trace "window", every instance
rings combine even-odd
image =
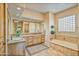
[[[68,16],[61,18],[59,18],[58,23],[58,31],[61,32],[75,32],[75,22],[76,18],[75,15],[70,15],[72,16]]]

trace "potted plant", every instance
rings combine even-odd
[[[54,31],[54,26],[52,24],[51,29],[51,34],[52,34],[56,33]]]
[[[19,37],[21,33],[20,31],[16,31],[16,36]]]
[[[21,29],[18,27],[17,27],[16,31],[16,35],[18,38],[21,34]]]

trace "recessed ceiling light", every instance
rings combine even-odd
[[[21,10],[20,6],[19,8],[18,6],[17,10]]]

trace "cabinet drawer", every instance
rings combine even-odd
[[[43,38],[40,40],[43,42],[46,40]]]

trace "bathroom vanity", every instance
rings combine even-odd
[[[15,56],[24,56],[25,54],[26,47],[27,47],[39,44],[44,43],[45,38],[44,40],[44,34],[40,33],[29,33],[31,34],[25,34],[20,36],[22,37],[12,37],[12,40],[9,40],[8,43],[8,55]]]
[[[9,57],[10,55],[13,56],[21,56],[25,55],[25,40],[21,37],[13,37],[13,39],[8,41],[8,53]]]
[[[44,34],[38,33],[32,33],[34,34],[30,33],[32,34],[23,35],[23,39],[24,38],[26,42],[26,46],[29,47],[27,46],[31,46],[39,44],[44,43],[45,39],[45,38]]]

